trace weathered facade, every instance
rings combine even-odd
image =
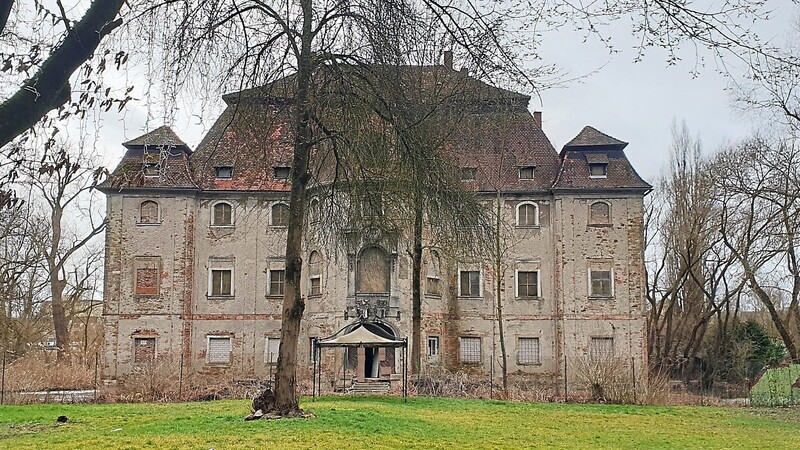
[[[462,169],[464,184],[485,196],[487,206],[502,211],[505,250],[499,274],[490,258],[465,261],[448,256],[446,250],[426,250],[423,265],[422,340],[423,366],[486,373],[501,359],[496,320],[496,277],[501,276],[508,372],[557,379],[562,376],[565,360],[613,358],[638,370],[645,366],[643,197],[651,187],[638,176],[623,153],[626,144],[587,126],[558,154],[541,129],[541,114],[527,112],[528,97],[512,93],[519,107],[510,112],[483,111],[472,114],[462,132],[448,144]],[[261,113],[237,116],[245,97],[225,96],[229,106],[194,153],[166,126],[124,144],[127,150],[123,160],[102,188],[108,197],[106,255],[104,372],[109,379],[121,378],[154,359],[183,363],[184,370],[205,373],[233,371],[243,377],[267,378],[274,369],[280,333],[291,140],[287,138],[287,115],[260,96]],[[342,237],[349,245],[317,244],[310,237],[305,244],[303,294],[306,299],[299,359],[308,363],[298,371],[311,370],[311,339],[328,336],[365,314],[373,318],[372,330],[393,338],[412,338],[412,266],[404,237],[366,230]],[[325,351],[323,368],[329,380],[397,377],[400,365],[393,349]],[[309,216],[310,232],[326,223]],[[466,77],[448,66],[431,69]]]

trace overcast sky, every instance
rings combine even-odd
[[[540,98],[532,98],[530,109],[543,111],[543,129],[558,151],[587,124],[607,134],[629,143],[626,152],[635,167],[644,178],[652,183],[657,179],[668,159],[670,142],[670,128],[673,120],[685,120],[692,134],[702,138],[706,154],[712,152],[725,143],[741,139],[758,126],[757,119],[735,108],[732,95],[726,90],[730,80],[718,73],[717,63],[711,53],[701,50],[702,61],[698,74],[692,74],[697,62],[693,46],[684,45],[678,53],[683,59],[676,65],[668,66],[666,51],[649,48],[644,61],[634,63],[636,40],[631,37],[628,24],[620,21],[609,30],[618,53],[612,54],[594,38],[585,43],[582,35],[568,29],[545,35],[541,52],[545,62],[555,64],[571,78],[590,74],[561,88],[545,90]],[[121,143],[163,124],[158,117],[147,119],[147,105],[142,101],[129,104],[129,110],[123,114],[104,114],[98,147],[102,150],[104,163],[114,168],[124,152]],[[182,105],[172,129],[194,149],[217,115],[206,113],[200,121],[192,103]],[[789,36],[792,21],[798,15],[798,8],[789,0],[776,3],[769,23],[759,25],[758,31],[764,41],[784,42]],[[224,106],[220,98],[218,105],[220,109]]]

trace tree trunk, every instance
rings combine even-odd
[[[281,415],[290,415],[299,412],[296,384],[297,352],[301,321],[305,305],[301,296],[302,242],[304,227],[304,213],[307,199],[306,192],[310,177],[308,173],[309,158],[313,142],[313,135],[310,120],[310,110],[309,99],[312,69],[311,59],[312,21],[312,7],[311,0],[301,0],[303,22],[300,56],[298,56],[297,87],[294,102],[294,117],[295,125],[294,150],[289,208],[289,218],[286,249],[285,289],[283,301],[281,335],[275,380],[274,403],[267,406],[270,411]]]
[[[421,363],[421,311],[422,247],[423,210],[421,200],[418,195],[415,207],[415,216],[413,232],[413,239],[412,262],[413,267],[412,286],[412,350],[411,355],[412,373],[419,374]]]
[[[508,380],[507,357],[504,336],[503,307],[501,294],[503,273],[501,253],[501,240],[500,236],[501,226],[501,199],[499,190],[497,191],[495,249],[495,282],[497,309],[497,315],[498,329],[502,361],[501,365],[503,388],[504,395],[508,395]]]
[[[51,281],[51,300],[52,316],[54,328],[57,351],[57,361],[63,361],[70,346],[67,319],[66,314],[62,299],[64,289],[66,285],[66,281],[58,279],[57,274],[52,274],[56,278]]]

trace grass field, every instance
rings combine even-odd
[[[249,403],[245,401],[225,401],[177,404],[37,405],[0,407],[0,449],[101,448],[107,449],[138,448],[253,449],[258,448],[298,449],[397,449],[401,448],[434,449],[486,448],[497,449],[538,448],[715,448],[800,449],[800,409],[779,409],[538,404],[454,399],[410,399],[406,405],[396,398],[327,397],[312,403],[305,399],[303,407],[316,412],[317,418],[244,422]],[[69,423],[57,424],[55,420],[58,415],[68,415]]]

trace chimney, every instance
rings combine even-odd
[[[534,111],[533,114],[534,121],[537,126],[541,129],[542,129],[542,112],[540,111]]]
[[[448,50],[447,50],[445,51],[444,52],[444,66],[452,71],[453,67],[453,55],[452,51]]]

